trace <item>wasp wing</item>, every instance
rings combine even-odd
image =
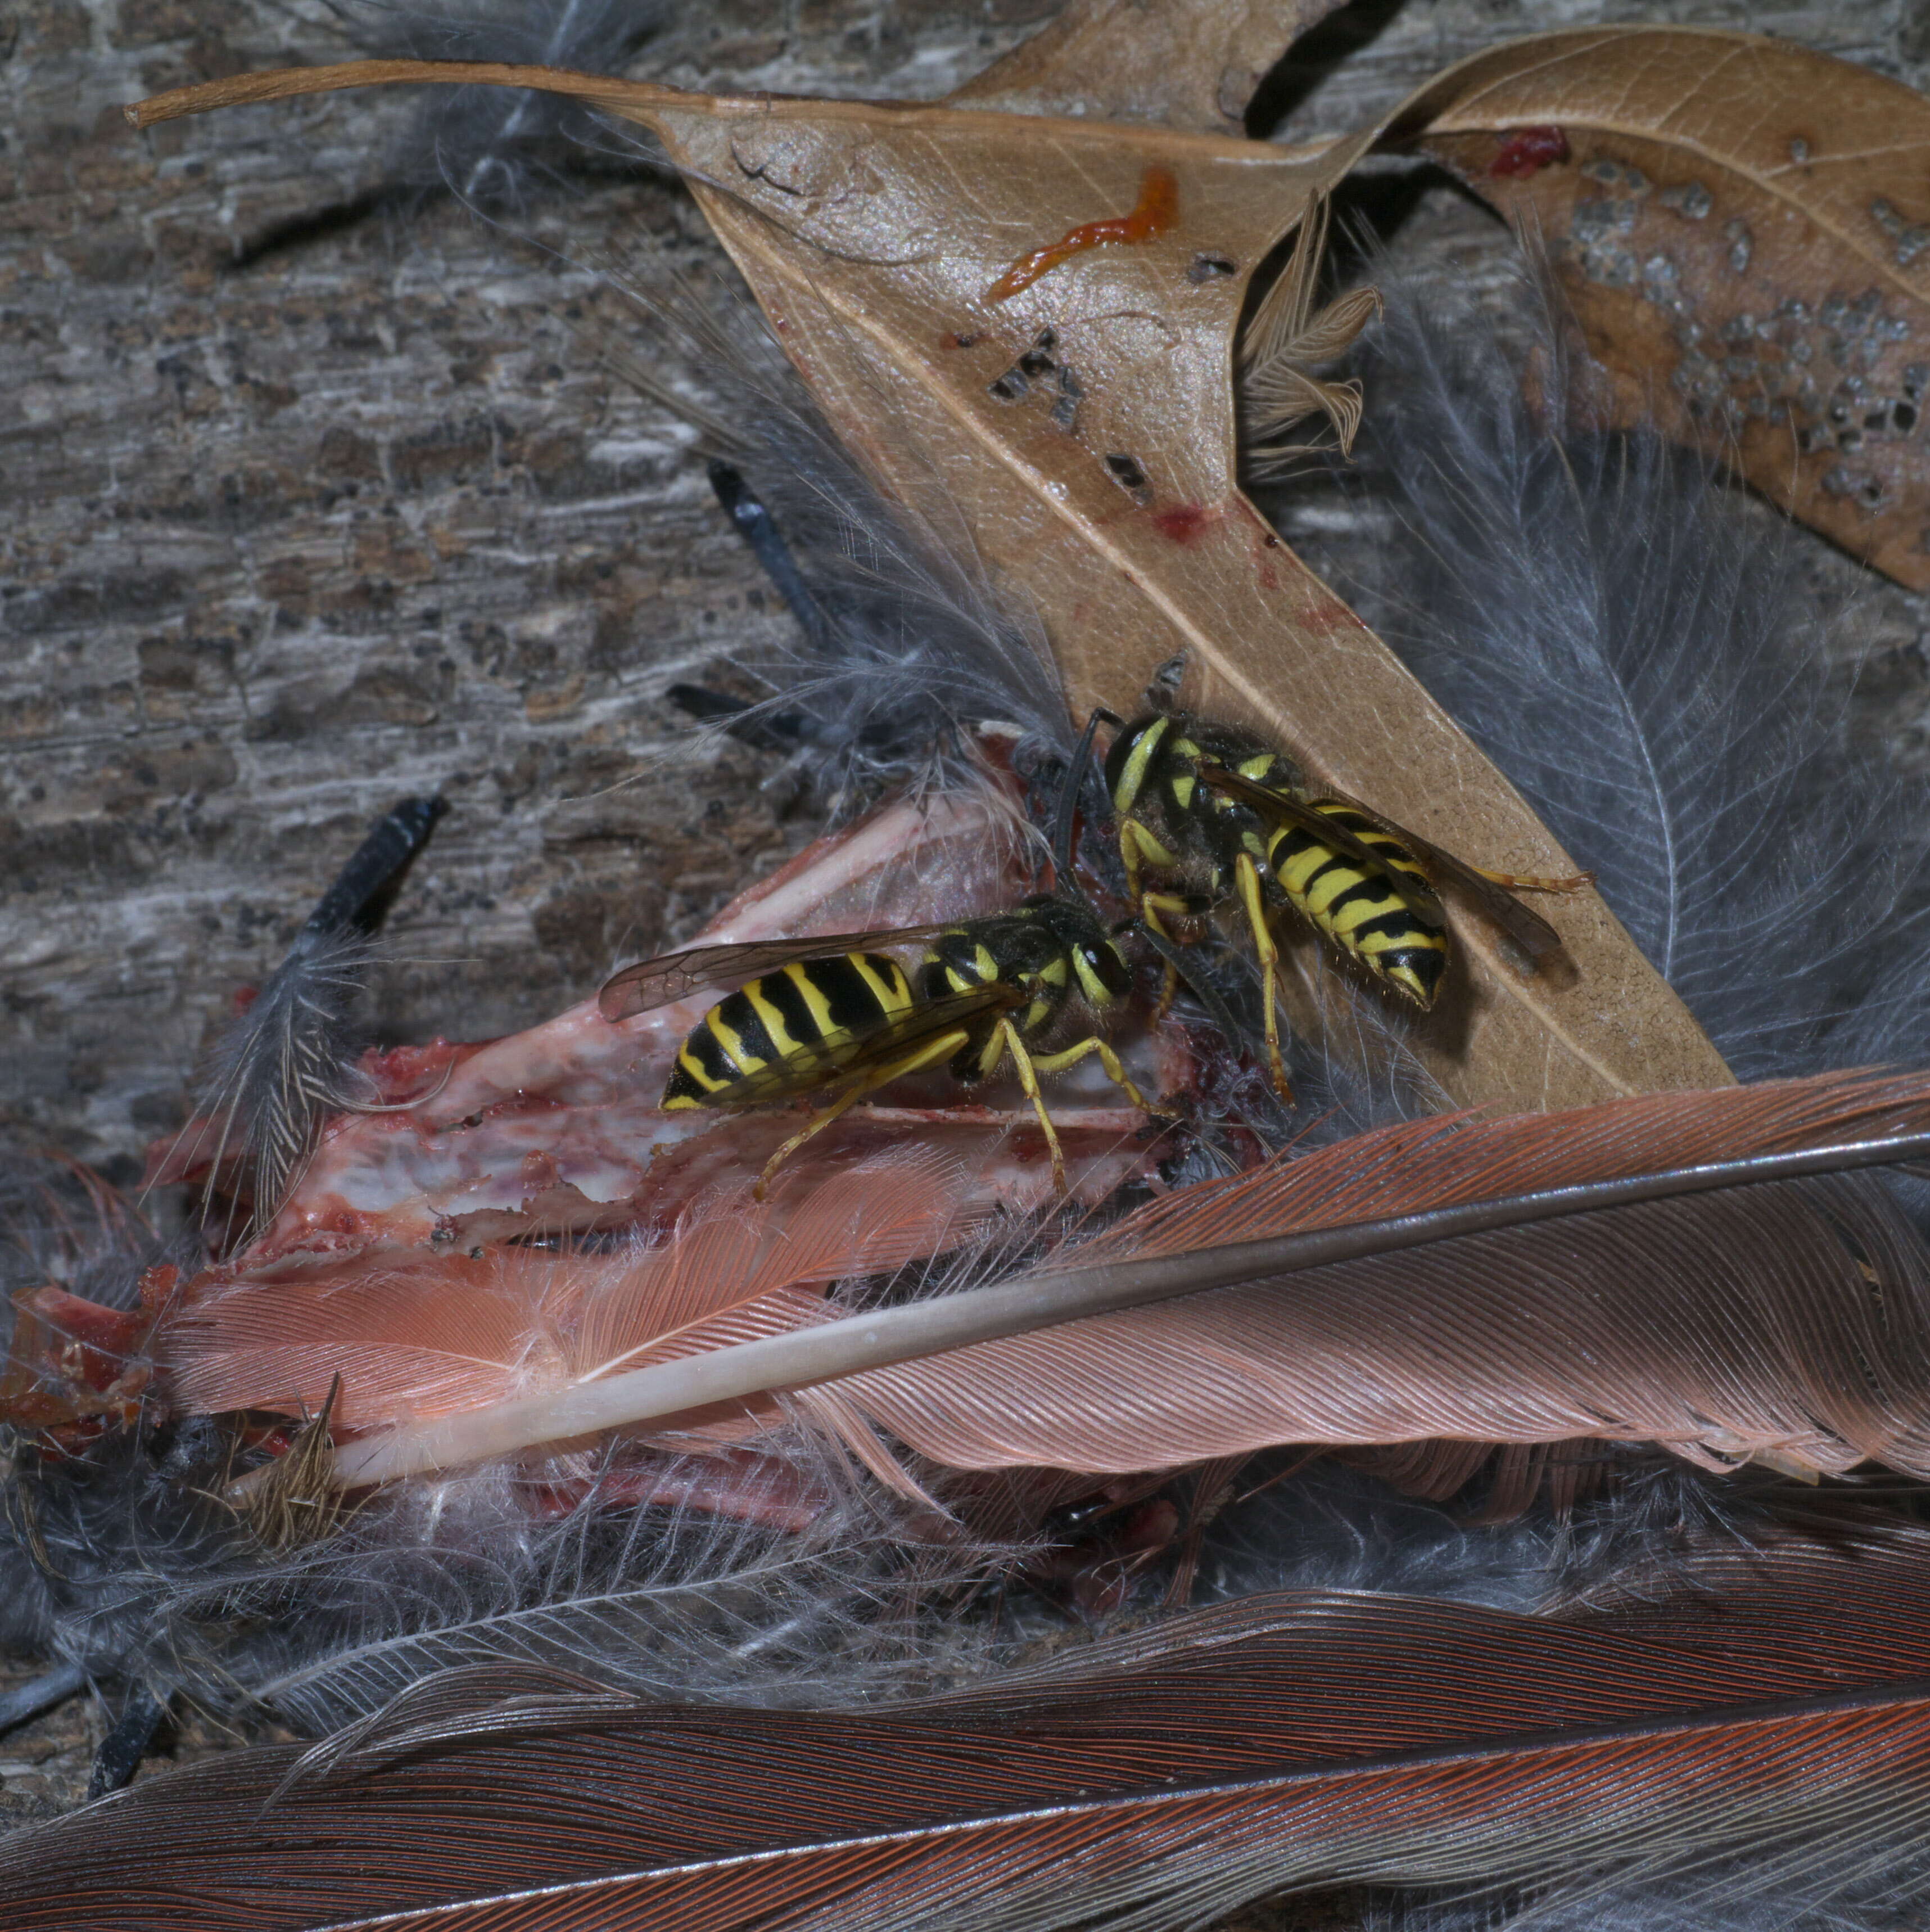
[[[643,961],[621,970],[605,982],[598,995],[599,1010],[606,1021],[619,1022],[705,990],[724,992],[792,962],[836,957],[882,946],[922,941],[958,928],[953,923],[721,944],[693,948]]]
[[[734,1108],[773,1103],[823,1090],[887,1078],[918,1070],[955,1052],[964,1040],[940,1051],[935,1044],[948,1033],[966,1033],[979,1022],[1025,1004],[1030,995],[1010,982],[992,981],[957,994],[922,1001],[892,1015],[881,1011],[876,1022],[850,1027],[744,1074],[706,1096],[706,1105]],[[934,1048],[929,1058],[912,1066],[898,1064],[915,1060],[921,1048]]]
[[[1452,880],[1530,958],[1538,971],[1567,958],[1560,936],[1553,926],[1484,872],[1347,794],[1329,790],[1323,796],[1358,813],[1400,844],[1418,862]],[[1335,850],[1382,874],[1412,911],[1436,920],[1445,916],[1440,898],[1431,886],[1404,875],[1387,863],[1386,856],[1338,824],[1312,803],[1254,783],[1223,766],[1203,760],[1199,768],[1204,782],[1258,812],[1305,830]],[[1550,882],[1545,890],[1574,890],[1593,882],[1592,873]]]
[[[1506,885],[1475,866],[1380,814],[1348,795],[1335,792],[1326,794],[1362,815],[1407,847],[1419,862],[1450,880],[1529,956],[1536,971],[1560,966],[1572,972],[1560,935],[1550,922],[1527,906]],[[1523,886],[1522,889],[1563,892],[1577,891],[1594,884],[1594,873],[1587,872]]]
[[[1390,886],[1418,916],[1437,922],[1445,916],[1439,898],[1426,882],[1407,877],[1388,863],[1388,856],[1318,810],[1311,801],[1257,784],[1215,760],[1202,758],[1198,764],[1200,777],[1209,788],[1253,809],[1258,815],[1304,830],[1331,850],[1387,878]],[[1431,850],[1411,835],[1357,806],[1353,800],[1332,795],[1403,843]]]

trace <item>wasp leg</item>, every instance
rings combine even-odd
[[[1211,902],[1198,895],[1147,892],[1137,902],[1140,922],[1154,934],[1177,945],[1194,942],[1181,938],[1168,922],[1169,920],[1182,921],[1191,926],[1202,926],[1211,914]],[[1156,1022],[1163,1022],[1167,1016],[1178,989],[1179,976],[1175,963],[1169,958],[1165,960],[1161,994],[1154,1017]]]
[[[1023,1091],[1032,1106],[1041,1125],[1051,1158],[1055,1191],[1062,1196],[1067,1189],[1062,1148],[1038,1088],[1034,1061],[1010,1018],[999,1021],[998,1037],[1002,1039],[1005,1051],[1012,1059]]]
[[[1124,873],[1127,900],[1137,910],[1143,908],[1143,898],[1141,884],[1141,837],[1138,825],[1128,816],[1120,823],[1117,838]]]
[[[1473,866],[1470,868],[1489,881],[1512,890],[1567,893],[1577,891],[1594,884],[1596,874],[1592,872],[1569,876],[1553,877],[1514,874]]]
[[[1142,922],[1162,938],[1174,938],[1161,916],[1166,914],[1187,914],[1191,910],[1191,902],[1180,895],[1146,893],[1136,902]],[[1164,963],[1161,991],[1155,1014],[1155,1022],[1164,1022],[1177,994],[1179,977],[1177,969],[1170,959]]]
[[[853,1082],[844,1094],[780,1146],[767,1162],[753,1192],[754,1199],[763,1200],[772,1176],[781,1165],[803,1144],[835,1121],[857,1100],[898,1078],[951,1057],[969,1042],[969,1034],[964,1029],[954,1029],[925,1042],[900,1059],[873,1070]]]
[[[1146,893],[1141,884],[1141,836],[1139,826],[1131,818],[1125,818],[1119,827],[1118,842],[1125,876],[1127,901],[1144,923],[1163,937],[1171,938],[1160,921],[1161,910],[1178,910],[1179,903],[1173,896]],[[1163,1022],[1177,993],[1178,975],[1170,961],[1166,964],[1155,1020]]]
[[[1263,972],[1266,1046],[1272,1082],[1282,1100],[1291,1104],[1292,1093],[1280,1046],[1278,1033],[1278,955],[1264,904],[1260,874],[1251,856],[1242,851],[1237,859],[1236,869],[1239,896],[1253,935],[1257,955]]]
[[[1065,1070],[1096,1052],[1108,1077],[1139,1110],[1150,1114],[1157,1112],[1125,1072],[1115,1052],[1108,1043],[1095,1035],[1050,1055],[1032,1056],[1032,1064],[1037,1072],[1050,1073]]]

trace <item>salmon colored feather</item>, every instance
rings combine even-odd
[[[1173,1192],[1080,1249],[1079,1265],[1113,1254],[1143,1256],[1417,1212],[1478,1200],[1845,1142],[1918,1132],[1930,1124],[1930,1074],[1850,1072],[1713,1090],[1649,1094],[1582,1108],[1491,1118],[1467,1112],[1431,1117],[1358,1136],[1239,1174]]]
[[[760,1204],[746,1195],[702,1202],[667,1241],[600,1255],[497,1246],[470,1256],[364,1256],[283,1277],[245,1281],[194,1299],[164,1328],[155,1345],[178,1405],[204,1412],[246,1408],[317,1411],[337,1375],[342,1384],[333,1414],[344,1428],[361,1429],[449,1414],[826,1319],[824,1283],[895,1269],[969,1237],[976,1217],[965,1205],[970,1175],[960,1163],[909,1149],[871,1157],[814,1185],[792,1184]]]
[[[888,1480],[894,1465],[883,1436],[953,1468],[1041,1466],[1107,1474],[1163,1468],[1289,1442],[1350,1448],[1446,1443],[1530,1449],[1588,1438],[1659,1442],[1708,1467],[1755,1456],[1837,1471],[1868,1459],[1930,1474],[1930,1252],[1876,1182],[1847,1175],[1722,1190],[1476,1232],[1284,1272],[1228,1273],[1240,1244],[1701,1166],[1930,1131],[1930,1076],[1854,1074],[1704,1093],[1648,1096],[1564,1114],[1434,1120],[1399,1126],[1170,1196],[1061,1255],[1062,1267],[1103,1282],[1151,1256],[1179,1258],[1168,1298],[847,1372],[838,1366],[736,1387],[732,1415],[748,1419],[781,1388]],[[633,1410],[623,1376],[675,1358],[709,1372],[732,1346],[819,1322],[826,1308],[794,1284],[865,1272],[940,1244],[957,1218],[950,1197],[919,1204],[936,1180],[910,1166],[863,1196],[787,1196],[801,1227],[823,1227],[787,1286],[754,1263],[758,1240],[727,1218],[681,1238],[715,1245],[718,1266],[679,1262],[676,1243],[638,1262],[486,1261],[472,1323],[466,1295],[434,1292],[435,1264],[422,1263],[419,1299],[349,1286],[293,1298],[265,1282],[191,1310],[164,1351],[183,1400],[205,1406],[319,1402],[333,1373],[343,1374],[345,1419],[406,1425],[346,1473],[353,1480],[517,1449],[602,1426],[686,1426],[703,1401],[676,1393]],[[527,1391],[593,1382],[612,1400],[556,1409]],[[406,1462],[406,1426],[472,1405]],[[904,1235],[859,1228],[863,1213],[904,1216]],[[489,1328],[520,1296],[530,1316]],[[847,1322],[859,1345],[880,1322]],[[1187,1293],[1197,1278],[1236,1283]]]
[[[846,1430],[883,1430],[937,1462],[972,1469],[1043,1464],[1100,1474],[1165,1467],[1290,1442],[1348,1448],[1405,1444],[1550,1444],[1588,1438],[1659,1442],[1709,1468],[1759,1455],[1833,1472],[1872,1459],[1913,1474],[1930,1474],[1930,1253],[1875,1184],[1845,1178],[1733,1190],[1494,1231],[1114,1312],[852,1375],[814,1393],[815,1405]],[[1167,1196],[1075,1250],[1076,1265],[1137,1261],[1475,1202],[1923,1130],[1930,1122],[1930,1078],[1853,1072],[1710,1092],[1644,1096],[1578,1111],[1485,1120],[1464,1115],[1400,1125]]]

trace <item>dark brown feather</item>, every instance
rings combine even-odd
[[[447,1673],[325,1746],[250,1750],[160,1780],[0,1844],[0,1918],[14,1932],[83,1924],[98,1932],[261,1931],[379,1923],[475,1932],[637,1932],[1069,1924],[1109,1910],[1144,1928],[1191,1922],[1266,1891],[1351,1880],[1482,1886],[1681,1868],[1719,1854],[1764,1856],[1780,1883],[1822,1891],[1908,1838],[1930,1810],[1930,1553],[1906,1535],[1857,1552],[1810,1546],[1710,1565],[1700,1600],[1542,1618],[1444,1602],[1308,1592],[1257,1598],[1176,1619],[984,1687],[865,1714],[659,1706],[532,1667]]]

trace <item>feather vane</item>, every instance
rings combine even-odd
[[[1161,1467],[1290,1442],[1366,1445],[1444,1438],[1479,1443],[1545,1443],[1589,1436],[1662,1442],[1710,1466],[1764,1450],[1840,1471],[1869,1456],[1914,1472],[1930,1468],[1930,1279],[1913,1232],[1868,1184],[1839,1181],[1633,1206],[1564,1222],[1495,1229],[1411,1252],[1370,1256],[864,1372],[822,1392],[820,1406],[886,1428],[936,1461],[974,1468],[1037,1462],[1101,1472]],[[1909,1078],[1848,1075],[1696,1095],[1654,1095],[1562,1114],[1407,1123],[1166,1197],[1079,1250],[1080,1266],[1216,1251],[1236,1243],[1422,1213],[1490,1196],[1521,1195],[1917,1126],[1923,1118]]]
[[[790,1185],[766,1204],[730,1198],[700,1202],[668,1240],[613,1256],[553,1256],[525,1248],[495,1247],[473,1256],[360,1258],[295,1277],[244,1282],[205,1294],[169,1323],[157,1345],[178,1401],[193,1410],[318,1408],[334,1377],[343,1378],[337,1418],[352,1429],[433,1417],[730,1345],[824,1318],[823,1282],[895,1270],[968,1238],[984,1207],[969,1208],[969,1169],[941,1155],[915,1149],[886,1151],[810,1185]]]
[[[355,1015],[376,955],[375,938],[405,874],[446,809],[441,799],[406,798],[378,820],[307,918],[288,953],[220,1042],[194,1119],[150,1174],[151,1181],[176,1179],[204,1166],[218,1185],[241,1184],[256,1228],[270,1221],[296,1181],[328,1116],[371,1101],[370,1084],[357,1065]],[[232,1160],[240,1173],[224,1173]]]
[[[345,1449],[343,1479],[369,1482],[781,1390],[877,1468],[877,1430],[952,1468],[1044,1466],[1103,1474],[1158,1468],[1284,1444],[1547,1444],[1587,1437],[1659,1442],[1709,1467],[1764,1453],[1837,1471],[1869,1456],[1908,1472],[1930,1472],[1930,1252],[1876,1182],[1840,1176],[1725,1192],[1728,1183],[1764,1178],[1761,1163],[1897,1157],[1894,1133],[1930,1130],[1930,1082],[1917,1076],[1844,1075],[1753,1089],[1647,1096],[1563,1115],[1419,1123],[1380,1131],[1228,1180],[1178,1191],[1040,1270],[986,1288],[575,1383],[553,1397],[511,1398]],[[1707,1186],[1702,1197],[1629,1200]]]
[[[379,1924],[520,1932],[592,1923],[613,1930],[1054,1927],[1092,1919],[1145,1929],[1191,1924],[1264,1892],[1337,1880],[1485,1886],[1683,1869],[1746,1844],[1778,1882],[1826,1891],[1875,1850],[1906,1840],[1930,1809],[1930,1570],[1908,1533],[1850,1554],[1811,1544],[1763,1558],[1736,1598],[1540,1618],[1422,1599],[1279,1592],[1178,1618],[985,1686],[870,1713],[781,1712],[657,1705],[529,1666],[445,1673],[321,1747],[271,1746],[197,1767],[0,1844],[0,1900],[19,1931],[85,1919],[106,1932],[160,1927],[190,1894],[197,1926],[256,1931]]]

